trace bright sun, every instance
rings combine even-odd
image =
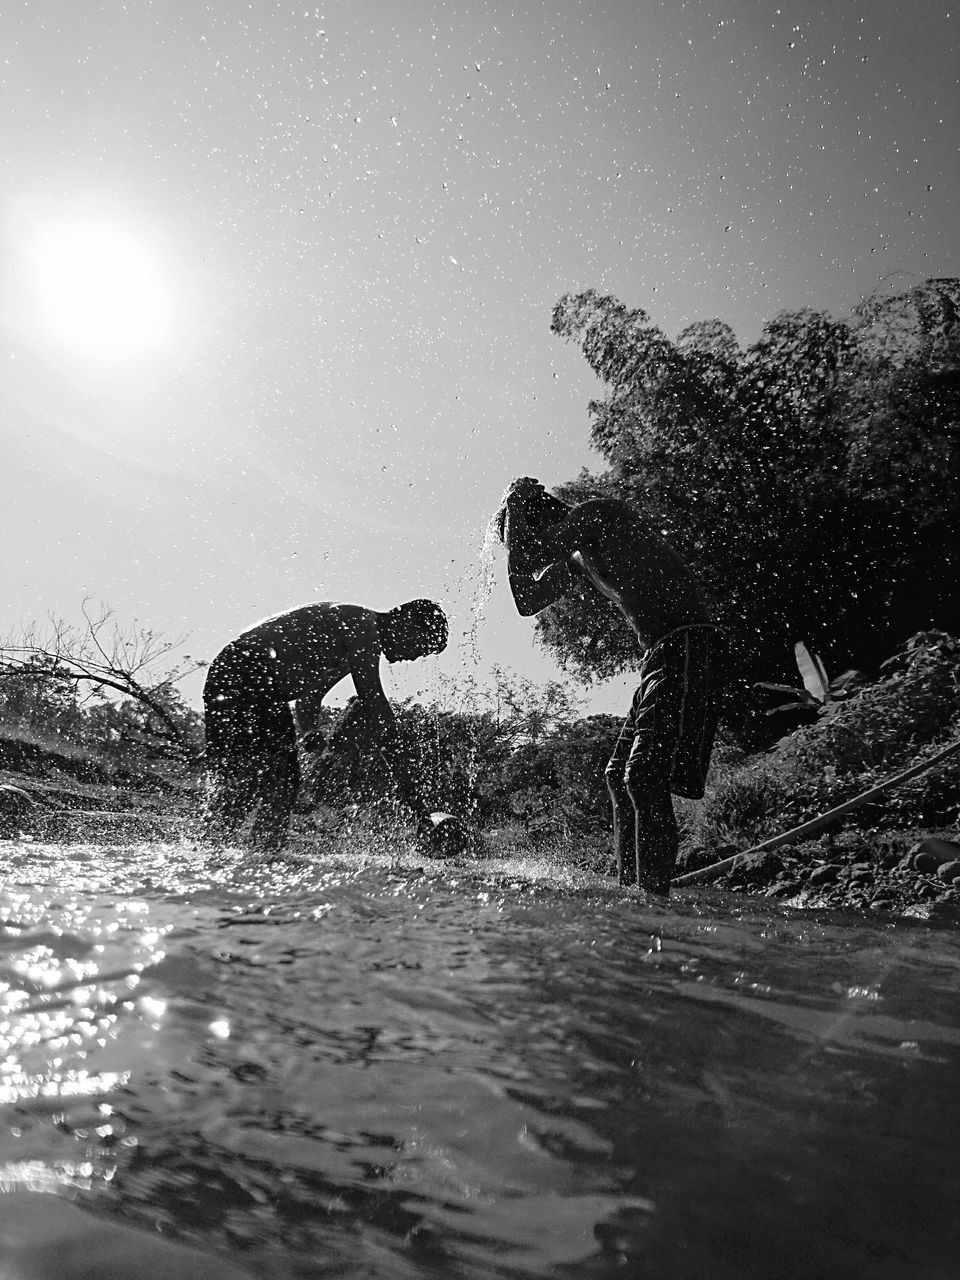
[[[167,282],[160,255],[146,237],[121,224],[98,220],[63,219],[35,227],[31,254],[40,325],[49,338],[76,357],[103,365],[123,364],[159,352],[174,336],[173,294]]]

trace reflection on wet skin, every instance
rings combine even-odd
[[[101,1275],[306,1276],[493,1276],[645,1274],[731,1276],[775,1246],[826,1272],[834,1259],[851,1275],[878,1242],[894,1256],[947,1258],[946,1196],[898,1182],[894,1172],[918,1141],[946,1163],[958,1137],[950,1117],[960,1036],[953,998],[960,954],[951,934],[865,925],[859,934],[775,908],[749,916],[706,902],[649,906],[600,882],[521,867],[493,872],[364,858],[259,874],[240,856],[209,866],[188,846],[24,850],[0,902],[2,1084],[6,1106],[0,1149],[0,1250],[13,1275],[53,1280],[56,1256],[97,1257]],[[809,1239],[809,1214],[829,1224],[840,1247]],[[47,1204],[44,1222],[59,1251],[39,1247],[35,1224]],[[856,1204],[853,1225],[837,1206]]]

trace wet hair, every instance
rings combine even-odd
[[[505,534],[508,502],[521,507],[528,522],[534,525],[546,524],[564,517],[570,511],[570,506],[552,495],[538,482],[526,478],[522,490],[518,491],[513,486],[521,482],[515,482],[505,495],[501,505],[494,518],[494,526],[499,540],[503,542]]]
[[[431,642],[432,647],[430,651],[441,652],[446,648],[448,637],[448,625],[446,616],[441,607],[432,600],[421,598],[406,602],[391,611],[393,617],[403,625],[411,626],[427,640]]]

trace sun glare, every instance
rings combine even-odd
[[[49,339],[75,356],[101,365],[122,364],[159,352],[173,338],[174,301],[159,254],[147,237],[125,226],[107,222],[63,219],[36,227],[31,253],[40,326]]]

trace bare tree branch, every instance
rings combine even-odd
[[[113,610],[102,603],[95,610],[89,597],[82,602],[83,625],[76,625],[50,614],[43,630],[35,621],[25,624],[0,645],[0,676],[40,679],[53,677],[73,684],[76,690],[86,684],[94,695],[107,689],[136,701],[152,713],[164,730],[156,736],[190,759],[197,753],[185,740],[181,726],[164,704],[164,696],[183,678],[207,665],[204,661],[185,657],[166,670],[157,670],[182,648],[187,636],[166,640],[135,622],[124,629],[116,621]]]

